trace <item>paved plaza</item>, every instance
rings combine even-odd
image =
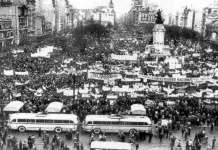
[[[158,137],[157,137],[154,135],[151,143],[148,143],[148,138],[144,141],[138,141],[139,145],[139,150],[170,150],[170,140],[165,138],[163,138],[162,144],[159,140]],[[42,150],[43,148],[43,144],[42,139],[43,138],[38,136],[38,132],[31,132],[21,133],[17,131],[12,131],[8,133],[10,134],[15,135],[18,141],[23,140],[27,141],[27,138],[32,135],[36,135],[36,139],[35,143],[37,146],[37,150]],[[89,133],[85,132],[80,132],[80,143],[83,143],[84,146],[84,150],[89,150]],[[186,149],[185,148],[185,141],[181,134],[181,130],[174,130],[172,135],[173,135],[177,138],[176,142],[176,146],[179,139],[180,141],[181,139],[182,150]],[[61,141],[63,140],[70,150],[74,150],[74,140],[67,140],[64,132],[58,135],[61,137]],[[208,143],[210,146],[212,143],[212,139],[214,136],[218,137],[218,129],[217,127],[215,128],[213,133],[210,133],[210,128],[208,127],[206,127],[206,133],[208,133],[208,138],[209,136]],[[117,134],[106,133],[107,139],[107,141],[114,141],[114,142],[118,141]],[[192,131],[191,132],[191,139],[194,140],[194,136],[195,134],[203,129],[203,127],[193,127]],[[204,142],[202,142],[202,146],[201,150],[206,150],[207,148],[207,144],[204,144]],[[53,132],[49,132],[49,135],[50,139],[53,137],[55,133]],[[97,136],[96,134],[94,139],[97,141],[99,140],[98,135]],[[4,147],[3,150],[12,150],[12,148],[8,148]],[[136,148],[135,144],[133,144],[132,147],[133,150],[137,149]],[[215,150],[218,148],[218,143],[216,142]],[[128,139],[128,135],[126,138],[126,142]],[[50,149],[50,146],[47,148]],[[187,138],[190,139],[190,137]]]

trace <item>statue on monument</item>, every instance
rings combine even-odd
[[[162,18],[160,9],[159,9],[156,16],[156,22],[154,23],[159,24],[163,24],[164,20]]]

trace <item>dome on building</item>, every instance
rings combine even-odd
[[[109,6],[110,8],[114,8],[114,5],[112,0],[110,0]]]

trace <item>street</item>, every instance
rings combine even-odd
[[[146,141],[139,141],[139,150],[148,150],[146,149],[153,150],[169,150],[170,148],[170,140],[165,138],[164,137],[162,142],[161,144],[159,140],[154,134],[154,136],[151,143],[148,143],[148,139],[147,137]],[[27,138],[30,136],[34,135],[36,136],[36,140],[35,142],[37,149],[38,150],[42,150],[43,148],[42,136],[40,139],[37,132],[32,132],[21,133],[17,131],[12,131],[8,133],[11,134],[15,136],[16,137],[18,141],[23,140],[27,141]],[[84,143],[83,144],[85,150],[89,150],[89,133],[87,132],[81,132],[80,130],[80,143]],[[74,140],[67,140],[65,136],[65,133],[62,133],[58,135],[61,137],[61,141],[64,140],[66,146],[67,145],[70,150],[77,149],[75,148],[74,147]],[[217,136],[218,130],[217,126],[216,128],[215,128],[213,133],[210,133],[210,129],[208,126],[206,129],[206,133],[208,133],[208,144],[211,145],[212,143],[212,138],[215,136]],[[182,139],[181,131],[179,130],[174,130],[172,135],[173,135],[178,139],[176,140],[181,140],[182,149],[186,148],[185,147],[185,143],[184,136]],[[107,141],[118,141],[117,135],[116,134],[106,133],[107,139]],[[195,134],[203,129],[203,127],[193,127],[192,131],[191,132],[191,139],[194,139],[194,136]],[[206,150],[207,146],[207,144],[203,144],[203,141],[201,150]],[[54,135],[56,133],[52,132],[48,132],[51,140]],[[133,144],[132,147],[133,150],[137,149],[136,148],[135,144]],[[8,148],[4,147],[4,150],[12,150],[12,148]],[[99,140],[98,135],[95,135],[95,140]],[[215,149],[217,149],[218,147],[217,141],[216,144]],[[128,135],[126,138],[126,142],[128,139]],[[48,148],[50,149],[50,145]],[[174,145],[177,145],[177,141],[176,144]],[[190,139],[190,137],[187,138]]]

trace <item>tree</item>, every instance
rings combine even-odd
[[[189,40],[193,43],[195,44],[197,42],[202,39],[201,35],[198,32],[188,28],[184,28],[177,26],[165,26],[166,31],[165,33],[166,37],[169,41],[174,40],[174,43],[176,43],[176,46],[179,41],[182,42],[187,42],[185,41]]]
[[[105,27],[102,25],[98,23],[93,23],[86,25],[84,28],[85,33],[93,37],[93,38],[97,38],[98,40],[99,42],[102,37],[107,37],[109,32],[106,27]]]
[[[108,22],[106,27],[110,30],[111,30],[113,26],[111,22]]]

